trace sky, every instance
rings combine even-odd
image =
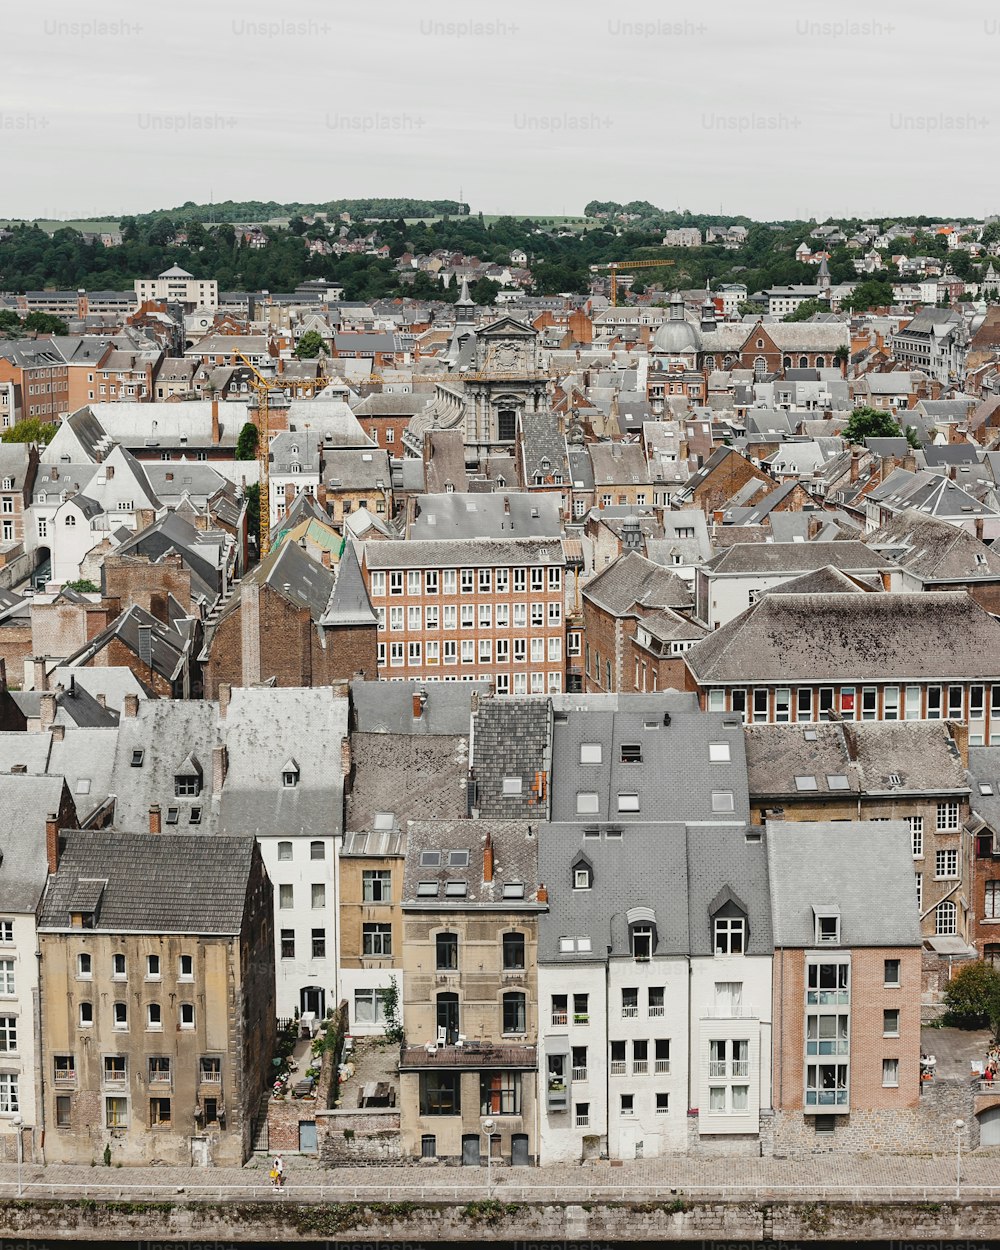
[[[919,0],[903,5],[776,0],[761,6],[724,0],[698,5],[633,0],[629,5],[573,0],[433,0],[428,4],[331,0],[177,0],[154,8],[116,0],[48,0],[43,4],[4,6],[4,72],[0,79],[0,218],[105,218],[194,202],[248,199],[307,202],[363,196],[463,197],[476,212],[579,215],[589,200],[648,200],[663,208],[771,219],[898,215],[977,216],[998,212],[1000,117],[993,83],[1000,47],[1000,6]]]

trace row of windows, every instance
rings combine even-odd
[[[439,932],[435,939],[435,969],[446,971],[457,971],[459,967],[459,938],[457,933],[449,932]],[[501,938],[502,958],[502,968],[507,971],[524,970],[526,946],[524,933],[513,931],[504,933]]]
[[[87,980],[92,979],[94,964],[92,955],[87,951],[77,955],[76,975],[78,979]],[[160,980],[162,976],[162,960],[159,954],[148,954],[145,960],[145,980]],[[177,972],[179,979],[192,980],[194,976],[194,955],[183,954],[178,957]],[[112,954],[111,973],[113,980],[127,979],[127,965],[126,956],[122,953]]]
[[[597,792],[587,791],[578,791],[576,798],[576,814],[595,814],[600,812],[600,796]],[[734,809],[734,792],[727,790],[712,790],[711,795],[711,810],[716,813],[732,813]],[[619,792],[617,796],[617,813],[635,813],[641,811],[639,794],[635,792]]]
[[[480,1074],[479,1115],[520,1115],[522,1107],[522,1073],[508,1071],[488,1071]],[[461,1072],[427,1072],[420,1075],[420,1115],[425,1116],[455,1116],[461,1114]]]
[[[172,1083],[174,1067],[171,1056],[148,1056],[145,1062],[145,1077],[150,1084],[163,1084]],[[103,1060],[103,1079],[105,1084],[126,1084],[128,1080],[128,1061],[125,1055],[104,1055]],[[54,1055],[53,1064],[53,1078],[56,1085],[64,1086],[77,1083],[76,1055]],[[222,1084],[222,1058],[214,1056],[201,1056],[198,1065],[198,1081],[203,1084]]]
[[[280,929],[280,957],[284,960],[296,959],[296,933],[294,929]],[[310,945],[311,957],[315,959],[326,957],[326,929],[321,927],[311,929]]]
[[[163,1013],[162,1004],[149,1002],[146,1006],[145,1019],[145,1028],[149,1031],[159,1031],[163,1029]],[[196,1021],[195,1016],[195,1004],[187,1002],[178,1003],[177,1014],[178,1027],[182,1029],[194,1029]],[[112,1004],[112,1015],[113,1027],[117,1030],[127,1030],[129,1026],[129,1005],[123,1001],[117,1001]],[[90,1028],[94,1023],[94,1004],[87,1000],[78,1003],[78,1022],[80,1028]]]
[[[277,857],[279,862],[288,862],[293,860],[294,844],[291,840],[278,841],[277,850]],[[315,861],[325,859],[326,853],[325,843],[320,840],[314,840],[309,843],[309,859]]]
[[[370,572],[370,591],[373,598],[385,597],[387,584],[389,593],[393,596],[405,593],[410,596],[444,594],[506,594],[512,589],[516,593],[528,590],[541,591],[548,587],[549,591],[560,591],[562,587],[562,567],[540,568],[497,568],[391,571],[374,570]]]
[[[441,643],[434,640],[402,642],[390,642],[388,650],[390,666],[406,666],[417,667],[442,663],[446,665],[481,663],[530,663],[537,664],[562,662],[562,637],[552,637],[516,638],[445,640]],[[379,645],[379,661],[384,663],[385,643]]]
[[[921,687],[917,685],[861,686],[846,686],[775,688],[734,689],[729,691],[730,709],[726,708],[726,689],[709,689],[707,704],[709,712],[731,710],[756,723],[791,723],[793,707],[797,721],[825,720],[832,711],[845,720],[876,720],[963,719],[966,711],[965,687],[961,685]],[[971,720],[984,719],[986,706],[985,685],[973,685],[968,690],[968,715]],[[991,687],[989,717],[1000,718],[1000,685]],[[879,714],[879,690],[882,696],[881,718]]]
[[[130,1123],[130,1101],[126,1096],[109,1095],[104,1098],[104,1128],[111,1130],[123,1130],[128,1128]],[[148,1123],[149,1128],[164,1128],[172,1125],[172,1100],[168,1096],[150,1097]],[[220,1100],[215,1097],[206,1097],[196,1106],[195,1117],[199,1124],[211,1125],[220,1123],[224,1113]],[[56,1100],[56,1128],[71,1128],[73,1123],[73,1099],[67,1095],[57,1095]],[[4,1109],[2,1103],[2,1088],[0,1088],[0,1110]]]
[[[513,620],[513,628],[533,628],[554,627],[562,625],[562,600],[552,600],[503,604],[442,604],[394,606],[377,608],[378,627],[385,632],[387,619],[390,632],[437,630],[508,628]]]
[[[294,909],[294,886],[290,884],[278,884],[278,900],[279,910],[289,910]],[[310,901],[312,909],[320,909],[326,907],[326,886],[322,883],[313,883],[309,886],[310,892]]]

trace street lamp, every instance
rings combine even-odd
[[[21,1199],[22,1193],[22,1173],[23,1151],[23,1140],[21,1131],[23,1120],[21,1114],[17,1114],[11,1119],[17,1135],[17,1166],[18,1170],[17,1191],[17,1197]]]
[[[956,1119],[953,1126],[956,1134],[956,1145],[957,1149],[956,1166],[956,1199],[960,1201],[961,1193],[961,1154],[962,1132],[965,1127],[965,1121],[962,1119]]]
[[[485,1118],[482,1123],[482,1128],[486,1135],[487,1155],[487,1200],[492,1197],[491,1182],[492,1132],[495,1126],[495,1121],[491,1118]]]

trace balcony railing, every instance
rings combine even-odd
[[[576,1117],[576,1127],[584,1127],[589,1126],[589,1115],[578,1115]]]
[[[610,1075],[615,1076],[622,1076],[626,1075],[627,1069],[627,1063],[624,1061],[612,1061],[610,1064]]]
[[[648,1013],[650,1017],[662,1017],[665,1013],[665,1008],[663,1004],[656,1004],[650,1003]]]
[[[734,1078],[747,1078],[750,1074],[750,1060],[732,1060],[732,1074]]]
[[[633,1061],[633,1074],[646,1074],[648,1071],[648,1061],[644,1059]]]
[[[113,1071],[105,1071],[104,1076],[104,1084],[110,1086],[123,1086],[127,1084],[127,1075],[125,1072]]]
[[[726,1070],[727,1066],[725,1061],[709,1060],[709,1078],[722,1078],[726,1076]]]
[[[571,1079],[574,1081],[587,1081],[587,1067],[574,1067],[571,1071]]]
[[[633,1018],[638,1017],[638,1006],[635,1004],[625,1004],[622,1008],[622,1016],[626,1018]]]
[[[584,1025],[589,1023],[589,1013],[574,1013],[573,1023],[577,1025]]]
[[[654,1065],[654,1073],[659,1074],[666,1074],[670,1072],[670,1059],[656,1059]]]
[[[807,1106],[848,1106],[848,1090],[807,1090],[805,1100]]]
[[[552,1014],[551,1023],[555,1026],[567,1024],[568,1016],[566,1011],[553,1011]]]
[[[205,1070],[200,1071],[200,1081],[204,1084],[220,1084],[222,1079],[221,1071]]]
[[[58,1085],[72,1085],[76,1083],[76,1074],[75,1070],[61,1070],[54,1073],[54,1083]]]

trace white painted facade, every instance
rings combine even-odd
[[[538,966],[539,1055],[538,1064],[539,1145],[540,1163],[579,1162],[584,1154],[584,1138],[607,1136],[607,1041],[606,976],[604,963],[582,963]],[[573,1080],[572,1048],[586,1048],[586,1078]],[[574,998],[586,996],[586,1020],[574,1008]],[[561,997],[566,999],[565,1011],[558,1007]],[[581,1107],[586,1123],[579,1122]]]
[[[20,1116],[25,1129],[35,1129],[35,1133],[24,1137],[26,1151],[33,1136],[37,1142],[39,1127],[42,1123],[41,1093],[36,1081],[37,1064],[35,1014],[38,991],[38,972],[36,920],[34,913],[24,914],[2,911],[0,915],[0,1016],[5,1017],[6,1044],[0,1065],[0,1073],[7,1077],[0,1092],[0,1135],[16,1137],[15,1116]],[[16,1158],[16,1145],[4,1148],[4,1158]],[[11,1028],[16,1039],[11,1045]]]
[[[404,1001],[404,976],[402,968],[343,968],[339,969],[339,997],[347,1000],[349,1011],[349,1032],[356,1036],[382,1035],[385,1028],[385,1019],[378,993],[387,990],[394,977],[398,991],[398,1014],[401,1022],[405,1025],[403,1009]]]

